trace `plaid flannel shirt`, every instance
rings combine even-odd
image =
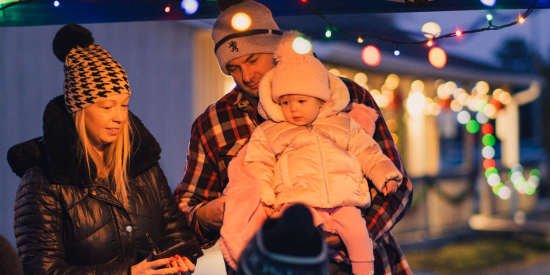
[[[243,95],[241,90],[238,87],[207,108],[193,123],[187,158],[187,164],[182,181],[175,190],[175,196],[182,201],[180,208],[187,216],[189,223],[194,230],[197,238],[205,248],[213,246],[219,237],[219,232],[212,232],[203,227],[196,218],[196,212],[203,204],[220,197],[229,180],[227,170],[228,164],[237,154],[240,149],[247,143],[255,128],[259,123],[256,110]],[[376,274],[412,274],[410,269],[400,248],[390,231],[397,222],[404,216],[411,204],[413,192],[412,184],[406,174],[394,142],[380,111],[374,100],[368,91],[349,79],[342,78],[350,93],[350,102],[361,103],[378,111],[380,118],[376,122],[376,130],[373,137],[378,143],[382,150],[405,176],[403,182],[394,195],[384,196],[371,187],[372,199],[372,206],[364,211],[364,216],[367,222],[368,230],[374,243],[375,264]]]

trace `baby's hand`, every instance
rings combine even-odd
[[[272,216],[274,211],[273,208],[265,205],[262,205],[265,212],[268,218]]]
[[[398,185],[396,181],[394,180],[389,180],[384,187],[382,191],[386,197],[388,194],[394,194],[397,190]]]

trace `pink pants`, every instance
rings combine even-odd
[[[331,225],[335,228],[337,233],[345,244],[352,264],[353,273],[357,275],[369,275],[371,271],[374,271],[374,263],[373,244],[368,232],[365,219],[361,215],[360,209],[356,207],[319,208],[313,208],[309,207],[314,218],[314,222],[316,226],[323,222],[326,223],[331,221],[326,221],[327,217],[333,221]],[[291,204],[287,204],[282,207],[281,211],[275,214],[276,217],[286,210]],[[323,218],[325,221],[318,221]],[[313,213],[314,210],[318,213]]]

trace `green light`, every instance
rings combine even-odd
[[[505,186],[502,182],[492,188],[493,193],[496,195],[498,195],[498,193],[499,189]]]
[[[540,180],[541,176],[541,172],[537,169],[532,169],[529,173],[530,176],[535,176],[539,178]]]
[[[330,29],[327,29],[327,30],[325,34],[326,37],[329,38],[331,37],[332,33]]]
[[[492,167],[492,168],[486,170],[485,173],[486,178],[487,178],[492,174],[498,174],[498,170],[496,168]]]
[[[532,195],[536,192],[536,188],[526,188],[525,193],[528,195]]]
[[[482,139],[482,143],[486,146],[494,146],[496,140],[494,136],[489,134],[490,135],[484,135]]]
[[[493,17],[492,14],[487,14],[487,16],[486,16],[488,21],[492,21]]]
[[[466,125],[466,128],[469,133],[476,133],[478,132],[480,127],[478,122],[474,120],[470,120]]]

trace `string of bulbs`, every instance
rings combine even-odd
[[[349,28],[336,25],[332,23],[327,19],[306,0],[301,0],[301,2],[305,3],[312,12],[324,21],[327,25],[326,38],[330,37],[333,31],[337,32],[348,37],[357,38],[358,43],[363,43],[364,38],[371,38],[394,44],[396,49],[396,55],[398,55],[398,45],[403,44],[424,44],[431,47],[436,39],[437,40],[453,37],[458,37],[464,34],[475,33],[492,30],[498,30],[515,25],[519,23],[523,23],[533,10],[538,0],[533,0],[530,6],[517,20],[510,23],[498,26],[492,24],[492,20],[493,18],[491,14],[487,14],[488,27],[465,31],[457,30],[455,32],[442,35],[432,35],[432,37],[424,40],[416,41],[406,41],[394,40],[379,36],[366,34],[360,31]]]

